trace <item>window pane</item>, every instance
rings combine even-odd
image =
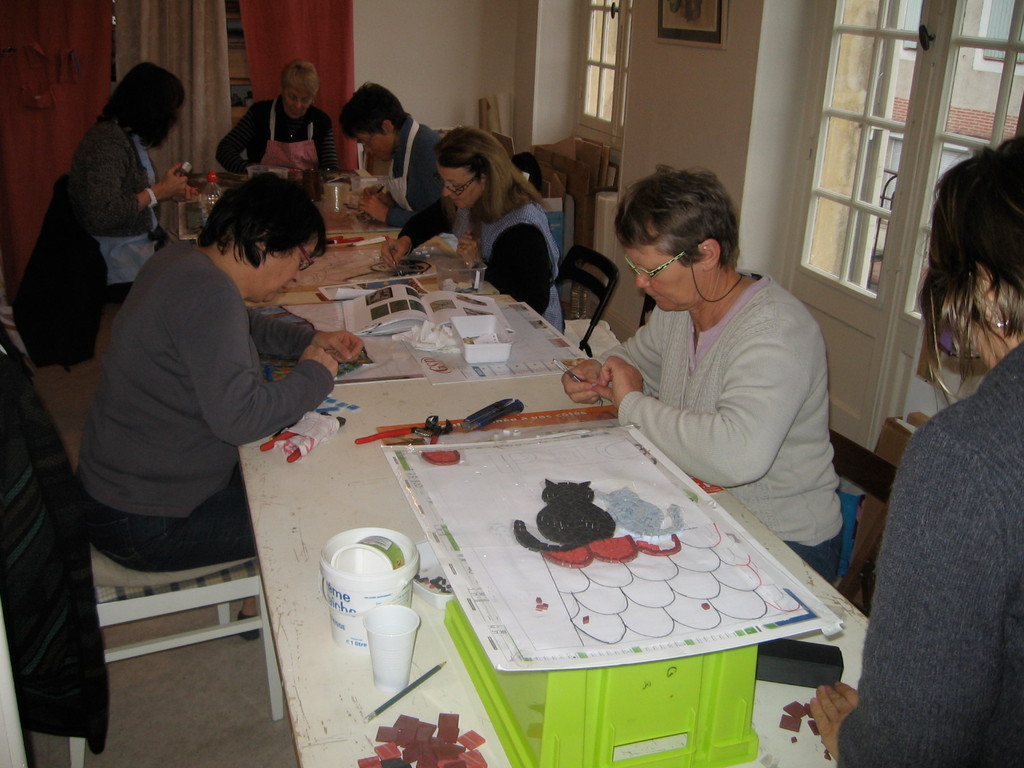
[[[1007,118],[1001,140],[1008,139],[1018,134],[1019,119],[1024,108],[1024,77],[1017,76],[1014,79],[1011,89]]]
[[[588,65],[587,69],[585,103],[585,114],[596,117],[598,109],[599,84],[600,68],[593,65]]]
[[[618,17],[613,19],[610,14],[606,14],[605,27],[605,41],[603,51],[602,62],[609,65],[614,66],[616,62],[616,54],[618,42]]]
[[[880,70],[875,78],[876,88],[871,112],[873,116],[905,123],[917,52],[914,48],[906,48],[903,41],[888,40],[882,43],[885,52],[879,64]]]
[[[874,39],[864,36],[844,34],[840,37],[838,59],[836,69],[834,88],[832,95],[832,106],[836,108],[859,113],[863,112],[866,99],[872,76],[872,58],[874,47]]]
[[[878,22],[880,0],[844,0],[843,4],[842,23],[846,25],[868,26],[872,27]]]
[[[831,117],[828,122],[825,150],[821,170],[820,186],[826,189],[846,197],[852,197],[854,180],[857,166],[861,126],[851,121]]]
[[[855,216],[856,226],[852,243],[853,251],[846,277],[848,283],[877,293],[888,222],[873,215],[861,212]]]
[[[814,231],[808,263],[812,266],[838,278],[840,276],[848,224],[849,208],[826,199],[819,197],[814,217]]]
[[[588,59],[592,61],[600,61],[603,36],[603,22],[606,14],[601,11],[591,11],[590,16],[590,28],[588,54]]]
[[[614,80],[614,70],[606,69],[601,71],[601,99],[600,110],[597,116],[601,119],[611,121],[613,112]]]
[[[1001,65],[991,67],[997,71],[985,71],[976,65],[983,59],[981,48],[961,48],[955,59],[956,63],[945,130],[950,133],[986,140],[992,139]]]
[[[904,0],[904,6],[902,12],[903,18],[901,28],[905,30],[916,32],[921,22],[922,0]]]
[[[863,170],[858,199],[865,204],[890,210],[896,184],[895,180],[902,147],[902,134],[895,134],[883,129],[873,128],[869,130],[869,137],[864,156],[859,160]]]

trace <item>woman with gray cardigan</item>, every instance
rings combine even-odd
[[[182,163],[175,163],[158,179],[147,149],[159,146],[165,139],[184,101],[184,88],[175,75],[152,63],[143,62],[131,69],[114,90],[99,119],[86,133],[75,152],[69,176],[69,193],[75,217],[98,242],[107,265],[108,300],[122,300],[142,264],[163,244],[165,236],[158,223],[156,208],[161,200],[192,200],[198,192],[187,184],[187,175],[181,172]]]
[[[589,360],[572,369],[579,382],[564,373],[562,386],[575,402],[592,403],[603,397],[615,403],[620,423],[634,424],[683,470],[707,482],[726,487],[823,577],[831,581],[837,573],[841,523],[828,426],[828,396],[825,348],[819,328],[803,304],[769,278],[738,272],[738,223],[729,198],[716,176],[708,171],[680,171],[661,166],[656,173],[635,183],[624,196],[616,217],[617,234],[636,277],[636,285],[657,302],[648,322],[628,341],[606,354],[604,361]]]

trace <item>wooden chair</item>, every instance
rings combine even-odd
[[[153,638],[125,645],[105,648],[105,659],[108,663],[256,630],[263,647],[272,719],[280,720],[284,713],[282,687],[260,579],[255,560],[242,560],[183,571],[156,573],[138,571],[126,568],[93,549],[92,564],[100,626],[106,627],[208,606],[217,606],[217,621],[180,633]],[[259,616],[233,621],[229,603],[249,597],[258,598],[260,611]],[[84,765],[85,739],[73,738],[70,744],[72,768],[80,768]]]
[[[587,291],[594,295],[596,304],[591,315],[590,323],[580,342],[580,348],[589,356],[593,356],[588,342],[610,299],[618,280],[618,268],[610,259],[591,249],[581,245],[574,245],[565,256],[556,279],[556,284],[570,283],[569,298],[569,311],[565,313],[566,319],[577,319],[585,314]]]
[[[838,590],[866,614],[870,614],[874,585],[874,571],[884,529],[890,493],[898,465],[913,430],[905,421],[890,416],[886,421],[873,452],[837,432],[829,430],[834,452],[833,461],[837,474],[861,488],[865,494],[858,521],[848,570],[839,583]]]

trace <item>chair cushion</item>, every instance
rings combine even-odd
[[[255,559],[240,560],[180,571],[166,572],[148,572],[131,569],[121,565],[95,549],[91,548],[93,576],[97,603],[103,603],[221,583],[257,575],[258,569]]]

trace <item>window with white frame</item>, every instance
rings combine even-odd
[[[622,134],[628,65],[631,10],[632,0],[589,0],[585,3],[586,19],[584,26],[585,37],[583,51],[579,124],[614,145],[619,146]]]

